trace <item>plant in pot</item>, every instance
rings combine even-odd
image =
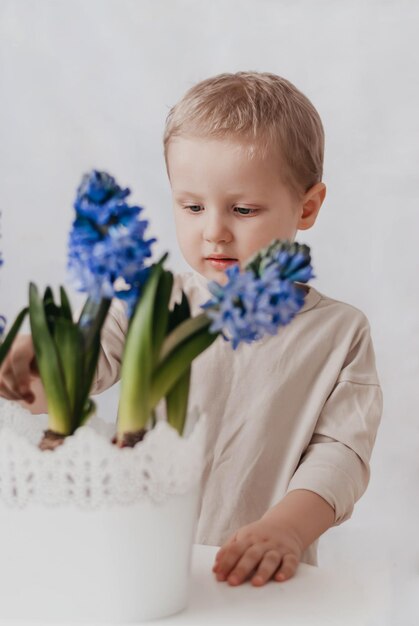
[[[201,414],[188,438],[182,436],[187,418],[192,361],[222,335],[236,349],[241,342],[252,342],[290,322],[305,300],[302,285],[312,277],[309,247],[278,240],[256,254],[241,271],[238,265],[228,268],[226,285],[210,282],[208,288],[212,297],[202,305],[202,313],[192,318],[186,293],[170,308],[174,274],[164,268],[167,255],[146,267],[153,239],[143,239],[147,223],[138,219],[141,208],[127,205],[128,189],[122,190],[108,174],[95,171],[84,177],[75,202],[76,216],[70,236],[69,269],[77,288],[89,295],[76,323],[65,290],[61,287],[59,305],[48,287],[42,299],[36,287],[31,283],[28,308],[37,363],[47,398],[48,416],[38,421],[13,404],[3,403],[0,419],[0,506],[3,523],[0,575],[0,612],[6,617],[85,621],[136,621],[166,616],[186,607],[190,558],[196,520],[205,445],[205,417]],[[120,398],[116,428],[91,416],[95,408],[89,394],[100,351],[100,333],[113,297],[126,300],[129,323],[122,361]],[[14,338],[17,321],[2,344],[3,359]],[[163,404],[165,419],[157,419],[157,408]],[[40,582],[48,579],[48,597]]]

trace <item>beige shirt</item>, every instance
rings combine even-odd
[[[280,328],[276,336],[266,336],[257,343],[240,345],[235,351],[221,336],[193,362],[189,407],[200,406],[208,416],[208,432],[202,498],[195,541],[202,544],[221,545],[239,528],[258,519],[292,490],[305,489],[317,493],[335,509],[335,526],[350,518],[355,503],[366,490],[370,474],[369,462],[382,412],[382,396],[377,375],[368,321],[362,312],[349,305],[329,298],[309,286],[304,306],[290,324]],[[93,394],[103,390],[118,380],[123,343],[127,325],[123,304],[114,301],[102,334],[102,350]],[[206,288],[207,280],[196,273],[186,273],[176,276],[175,288],[182,287],[188,296],[193,314],[200,313],[200,306],[211,296]],[[304,553],[302,561],[317,565],[317,540]],[[186,432],[193,426],[187,423]]]

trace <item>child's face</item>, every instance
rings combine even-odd
[[[264,159],[256,154],[249,156],[248,145],[238,140],[222,139],[208,139],[179,137],[173,139],[169,145],[167,160],[174,205],[175,220],[178,242],[185,259],[192,268],[205,277],[223,283],[226,279],[223,271],[230,265],[238,262],[242,267],[252,254],[275,238],[293,240],[301,222],[300,218],[303,211],[303,202],[297,200],[280,179],[278,156],[268,153]]]

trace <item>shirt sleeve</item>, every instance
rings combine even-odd
[[[302,489],[313,491],[325,499],[335,509],[335,521],[334,525],[338,525],[351,517],[355,502],[362,496],[366,489],[370,478],[370,459],[382,413],[382,394],[375,368],[375,357],[367,320],[363,317],[363,323],[354,336],[350,349],[335,386],[325,403],[310,441],[291,480],[287,491]]]

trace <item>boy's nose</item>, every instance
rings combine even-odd
[[[231,233],[225,221],[220,217],[216,215],[207,216],[205,221],[203,233],[203,238],[207,241],[212,243],[227,242],[231,241],[232,237]]]

